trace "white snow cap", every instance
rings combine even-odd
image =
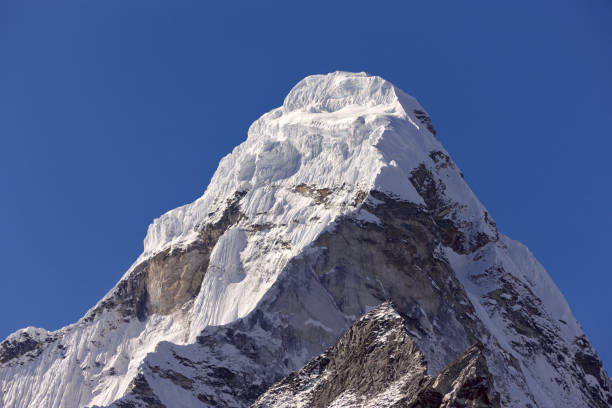
[[[300,184],[333,189],[343,188],[348,192],[378,190],[391,193],[395,197],[417,203],[423,202],[409,181],[410,172],[422,162],[430,162],[429,153],[434,150],[445,152],[443,148],[417,117],[416,110],[425,115],[424,110],[413,97],[407,95],[383,78],[362,73],[339,72],[309,76],[299,82],[286,97],[282,106],[263,115],[250,126],[247,140],[235,148],[232,153],[222,159],[204,195],[193,203],[170,211],[153,222],[144,241],[144,252],[140,259],[150,256],[171,245],[181,245],[195,238],[195,229],[200,223],[214,221],[237,190],[249,192],[241,202],[241,209],[248,216],[271,210],[281,197],[276,193],[283,189],[291,189]],[[458,180],[461,185],[458,202],[475,200],[477,210],[482,207],[462,181]]]
[[[351,105],[356,105],[368,108],[380,105],[386,105],[394,109],[398,101],[398,93],[402,94],[413,104],[417,104],[415,100],[394,87],[391,83],[378,76],[370,76],[364,72],[356,73],[337,71],[326,75],[312,75],[301,80],[290,92],[283,103],[283,107],[286,112],[299,111],[309,111],[314,113],[323,112],[334,112]]]

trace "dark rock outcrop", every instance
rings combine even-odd
[[[500,403],[484,358],[482,345],[478,344],[471,347],[434,377],[427,375],[427,363],[407,330],[405,318],[388,301],[359,319],[338,342],[324,353],[310,361],[303,369],[288,376],[259,397],[252,407],[257,408],[303,406],[322,408],[331,406],[372,407],[499,407]]]
[[[436,131],[434,127],[430,117],[422,110],[418,109],[413,111],[416,117],[422,124],[426,126],[429,131],[435,136],[436,135]]]
[[[200,290],[202,281],[207,270],[211,253],[217,242],[224,232],[239,221],[243,216],[239,209],[240,200],[246,193],[237,191],[232,199],[228,200],[225,208],[218,221],[211,223],[204,223],[198,227],[198,235],[199,239],[194,241],[184,248],[166,249],[136,266],[130,274],[119,282],[110,294],[95,308],[85,317],[84,321],[92,321],[102,310],[116,308],[124,317],[135,317],[142,321],[146,319],[152,313],[166,315],[179,309],[186,303],[196,297]]]
[[[65,354],[66,347],[60,343],[55,335],[43,329],[32,328],[28,328],[13,335],[0,343],[0,364],[13,365],[20,364],[24,361],[30,361],[38,358],[45,349],[55,344],[61,355]]]

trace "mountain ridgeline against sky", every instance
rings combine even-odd
[[[14,333],[0,344],[0,408],[143,407],[491,407],[611,407],[612,384],[599,359],[554,283],[526,247],[499,232],[493,219],[465,183],[463,175],[436,138],[431,119],[417,101],[381,78],[361,73],[338,72],[304,78],[291,91],[282,105],[252,123],[246,140],[223,158],[203,196],[156,219],[148,229],[143,252],[112,290],[78,322],[54,332],[30,327]]]

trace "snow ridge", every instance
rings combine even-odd
[[[204,195],[193,203],[170,211],[154,221],[150,227],[144,242],[144,251],[139,261],[160,251],[169,245],[181,245],[194,238],[194,227],[212,216],[235,191],[246,191],[250,193],[242,205],[246,214],[251,216],[270,209],[271,204],[258,206],[254,201],[268,200],[272,192],[284,187],[291,187],[303,184],[326,188],[346,186],[352,190],[368,191],[373,188],[392,192],[400,198],[417,202],[423,201],[406,180],[413,163],[417,162],[430,151],[443,149],[416,117],[414,111],[425,112],[417,101],[380,77],[359,73],[336,72],[328,75],[313,75],[299,82],[287,96],[282,106],[265,114],[250,126],[247,140],[222,159]]]

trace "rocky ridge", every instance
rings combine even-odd
[[[339,341],[321,355],[311,360],[305,367],[274,385],[253,403],[252,408],[285,407],[402,407],[500,407],[499,398],[496,392],[483,353],[483,344],[474,344],[433,378],[428,376],[425,358],[412,339],[404,317],[389,302],[385,302],[359,319]]]

